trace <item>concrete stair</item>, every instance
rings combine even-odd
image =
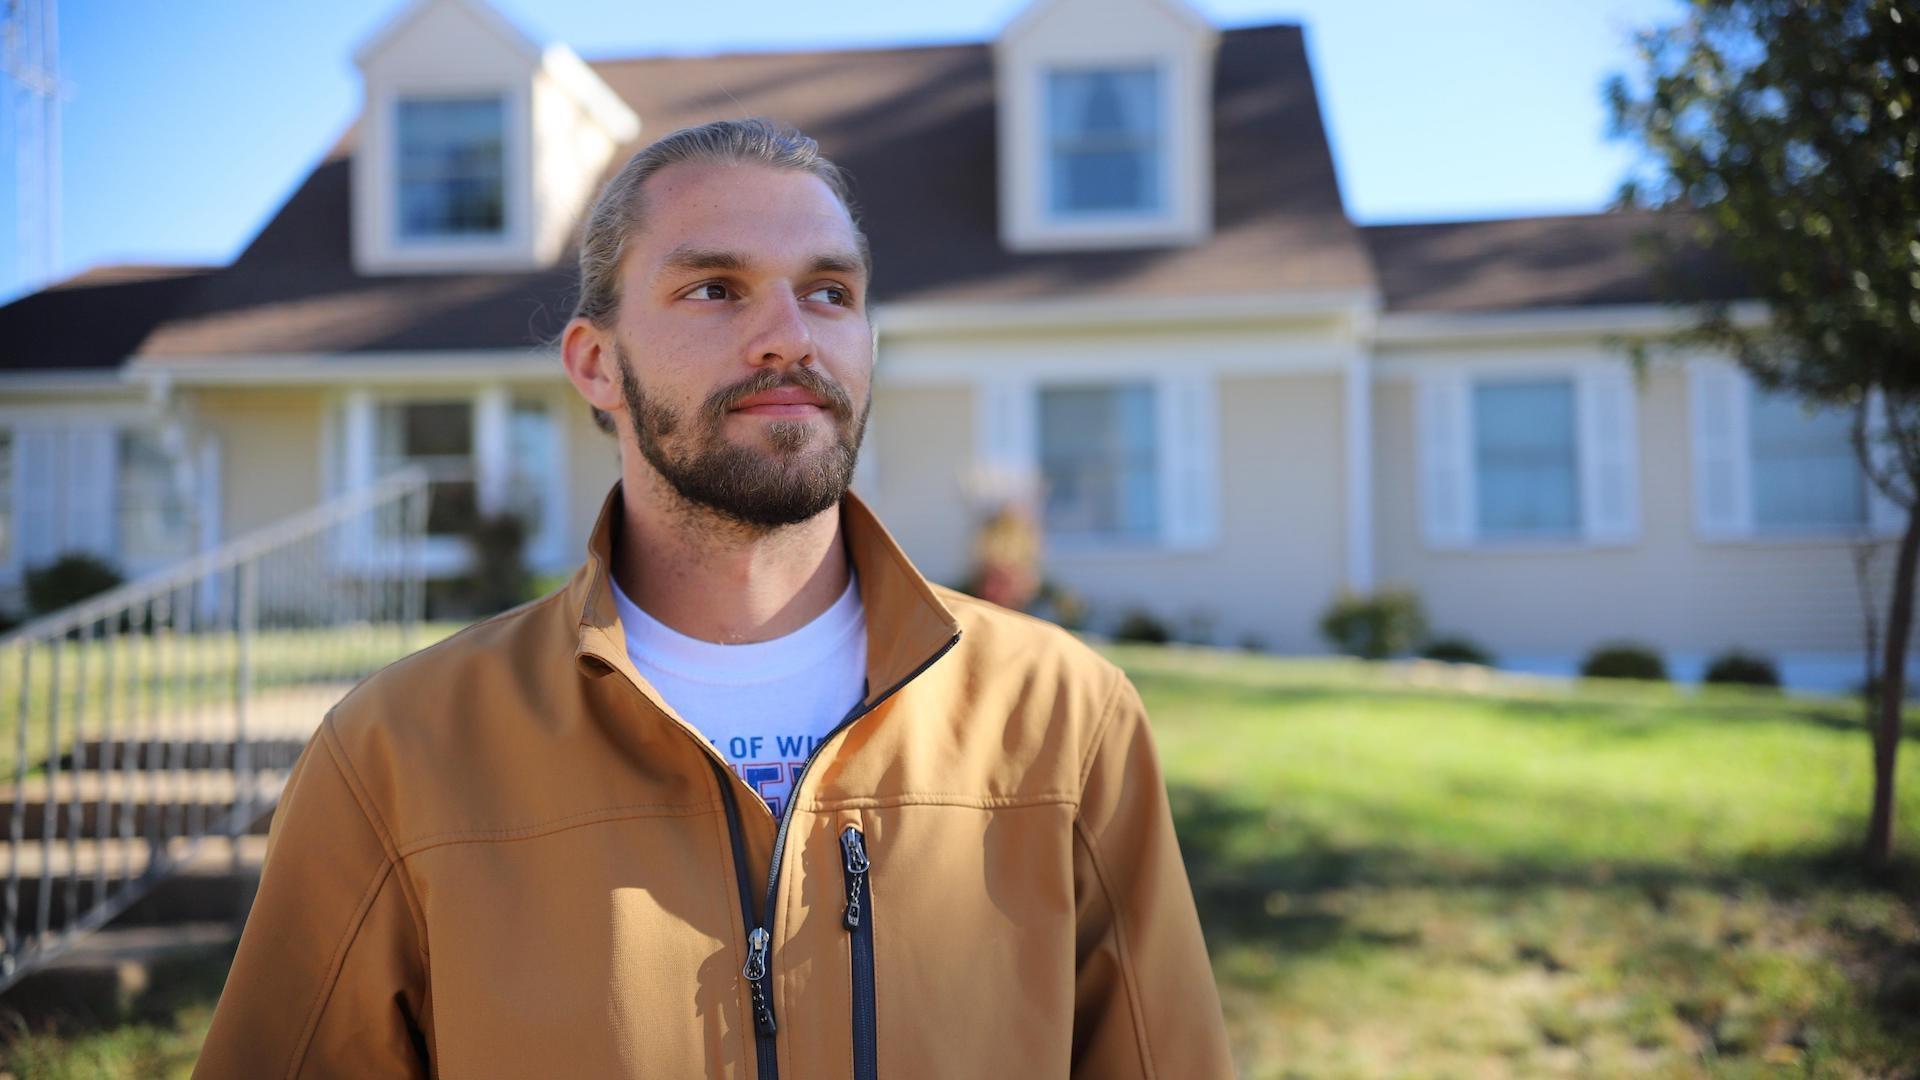
[[[317,708],[315,688],[251,699],[247,719],[250,783],[234,771],[235,743],[220,737],[238,726],[201,714],[190,731],[135,731],[120,739],[80,738],[49,758],[22,784],[0,783],[0,931],[23,943],[22,961],[33,969],[0,995],[0,1028],[17,1016],[33,1027],[89,1027],[124,1022],[159,979],[162,991],[169,967],[224,965],[256,891],[271,814],[261,809],[277,797],[291,765],[341,686]],[[127,900],[131,902],[102,928],[69,937],[64,930],[94,909],[96,900]],[[254,814],[237,837],[225,835],[244,794]],[[38,937],[44,898],[46,937]],[[206,833],[196,841],[180,835],[189,831]],[[10,842],[17,827],[24,842]]]

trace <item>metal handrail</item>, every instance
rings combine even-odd
[[[236,870],[249,835],[276,803],[296,755],[331,704],[364,675],[411,650],[424,607],[424,568],[417,552],[426,535],[428,476],[415,465],[151,574],[24,624],[0,638],[0,725],[11,701],[14,732],[0,731],[0,752],[11,751],[12,792],[0,794],[0,812],[7,812],[4,906],[0,908],[0,992],[126,910],[197,856],[209,836],[227,837]]]

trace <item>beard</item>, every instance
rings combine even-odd
[[[680,497],[730,521],[764,531],[802,522],[838,504],[849,487],[872,402],[871,393],[857,415],[845,390],[811,366],[797,365],[785,372],[769,368],[740,383],[713,392],[697,409],[683,413],[662,401],[648,397],[637,382],[623,344],[615,342],[615,354],[623,397],[639,451]],[[815,435],[811,420],[776,420],[766,423],[766,450],[729,440],[723,428],[734,404],[750,396],[786,386],[801,388],[822,400],[833,425],[829,445],[808,451]],[[671,437],[683,434],[686,445],[677,456],[665,445]]]

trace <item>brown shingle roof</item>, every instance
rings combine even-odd
[[[1468,312],[1543,307],[1657,303],[1669,298],[1734,299],[1751,294],[1727,265],[1689,242],[1690,221],[1680,213],[1647,211],[1618,211],[1609,213],[1433,223],[1368,226],[1360,229],[1374,258],[1388,311]],[[1660,237],[1684,246],[1676,279],[1666,283],[1650,268],[1644,243]]]
[[[876,258],[876,301],[988,301],[1053,296],[1167,296],[1372,288],[1372,271],[1363,245],[1343,210],[1299,26],[1272,26],[1225,31],[1220,39],[1214,104],[1215,230],[1210,240],[1192,247],[1052,254],[1012,254],[998,240],[992,56],[985,44],[848,51],[599,61],[592,66],[644,119],[646,141],[679,127],[721,117],[760,114],[786,120],[819,139],[826,153],[852,172]],[[515,274],[361,276],[349,260],[351,133],[305,182],[230,269],[214,277],[140,349],[147,357],[516,347],[541,342],[558,331],[571,311],[575,275],[570,258],[550,271]]]
[[[180,302],[207,276],[211,268],[192,266],[114,265],[94,268],[0,307],[0,371],[54,370],[110,370],[117,367]]]

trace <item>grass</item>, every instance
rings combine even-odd
[[[1868,745],[1856,702],[1630,684],[1533,681],[1468,690],[1420,686],[1365,665],[1274,661],[1174,650],[1115,648],[1151,708],[1181,835],[1243,1077],[1911,1077],[1920,1058],[1920,870],[1910,862],[1876,879],[1855,866],[1871,782]],[[1909,742],[1902,764],[1901,823],[1920,828],[1920,747]]]
[[[1910,861],[1877,878],[1856,867],[1869,791],[1869,752],[1856,701],[1600,682],[1474,679],[1471,669],[1271,659],[1196,650],[1114,646],[1109,653],[1130,671],[1149,706],[1241,1073],[1248,1080],[1365,1077],[1915,1077],[1920,1055],[1920,867]],[[16,1041],[8,1057],[18,1077],[186,1075],[220,980],[181,978],[151,1020],[87,1036]],[[1907,850],[1920,823],[1920,738],[1903,747],[1901,820]]]

